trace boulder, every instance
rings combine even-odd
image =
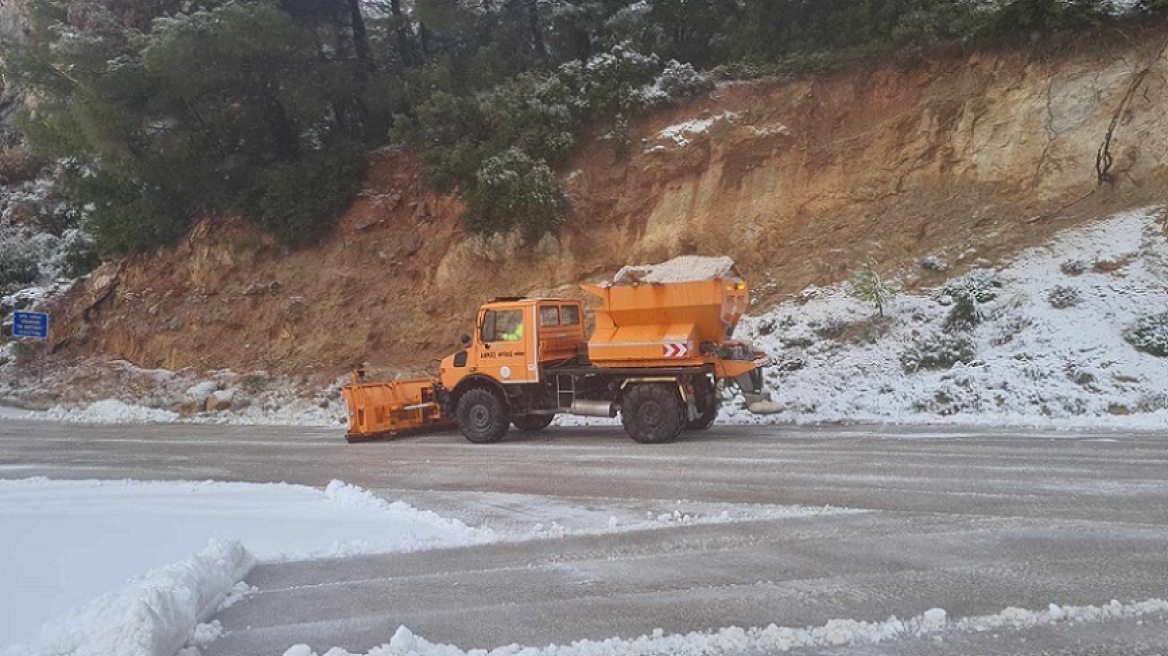
[[[227,410],[231,408],[233,404],[233,392],[229,390],[220,390],[212,393],[206,400],[206,404],[205,408],[207,412],[217,412]]]

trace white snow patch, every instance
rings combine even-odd
[[[114,591],[102,595],[45,625],[39,637],[25,645],[18,644],[4,649],[5,656],[59,655],[82,656],[169,656],[179,650],[193,635],[198,640],[213,640],[217,625],[198,625],[216,610],[227,591],[249,571],[254,563],[253,556],[237,542],[214,540],[200,552],[179,562],[152,570],[144,575],[130,579]],[[5,606],[6,627],[20,620],[24,612],[13,612],[30,601],[28,594],[7,595]],[[73,580],[55,580],[52,590],[70,585]],[[23,593],[21,586],[22,579],[16,579],[16,592]],[[28,560],[22,560],[24,566],[31,564]]]
[[[884,621],[863,621],[848,619],[833,619],[820,626],[800,628],[782,627],[772,624],[764,628],[727,627],[714,631],[668,634],[659,629],[650,634],[632,639],[580,640],[567,645],[549,645],[545,647],[527,647],[514,644],[490,650],[476,649],[467,651],[456,646],[432,643],[403,626],[398,629],[388,643],[370,650],[365,656],[515,656],[632,656],[738,654],[785,652],[798,648],[842,646],[860,644],[878,644],[913,636],[930,636],[938,641],[950,635],[1002,628],[1022,629],[1065,622],[1100,622],[1168,613],[1168,601],[1153,599],[1124,605],[1114,600],[1104,606],[1058,607],[1058,612],[1029,610],[1009,608],[997,614],[949,621],[944,609],[932,609],[920,616],[904,620],[892,617]],[[284,652],[284,656],[318,656],[306,645],[295,645]],[[341,648],[332,648],[324,656],[356,656]]]
[[[5,581],[5,593],[0,600],[0,644],[32,639],[40,625],[117,586],[135,574],[182,560],[206,545],[239,541],[259,560],[280,561],[412,550],[479,543],[498,539],[492,531],[476,529],[400,502],[389,503],[359,488],[335,481],[324,491],[300,485],[203,482],[63,481],[36,478],[0,481],[0,524],[3,528],[4,558],[0,558],[0,581]],[[120,615],[83,609],[47,626],[40,639],[15,654],[36,654],[74,638],[65,630],[74,622],[120,621]],[[235,603],[250,590],[246,585],[234,588],[240,576],[216,586],[214,605]],[[147,587],[151,599],[166,596],[161,588]],[[125,595],[136,594],[142,586],[131,582]],[[187,588],[172,588],[182,598]]]
[[[167,423],[177,421],[180,416],[175,412],[125,403],[115,399],[107,399],[76,408],[69,408],[59,405],[52,408],[39,417],[37,413],[30,413],[29,418],[40,418],[75,423],[114,424],[139,423]]]
[[[189,398],[201,407],[206,401],[218,388],[217,382],[213,381],[203,381],[192,386],[185,391]]]
[[[666,127],[656,135],[658,139],[670,142],[679,147],[684,147],[690,144],[695,137],[705,133],[718,122],[733,123],[738,117],[737,113],[727,111],[704,119],[694,119]]]
[[[58,405],[46,411],[33,411],[14,409],[5,410],[0,416],[23,419],[57,421],[72,423],[115,424],[182,423],[224,425],[263,425],[286,426],[335,427],[341,426],[338,410],[323,408],[311,401],[295,401],[275,409],[254,405],[228,412],[202,413],[185,418],[173,411],[128,403],[115,399],[106,399],[83,405],[75,406]]]

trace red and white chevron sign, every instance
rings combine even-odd
[[[671,358],[683,358],[688,356],[690,351],[690,347],[688,343],[680,342],[665,342],[663,346],[664,357]]]

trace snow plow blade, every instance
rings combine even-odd
[[[345,386],[342,390],[347,403],[350,423],[346,438],[350,443],[442,431],[456,426],[456,422],[443,418],[442,408],[437,399],[434,380],[426,378],[402,380],[390,382],[363,382],[365,372],[357,371],[352,384]]]

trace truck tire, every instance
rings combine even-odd
[[[719,410],[719,402],[716,391],[707,378],[700,378],[694,385],[695,402],[700,415],[695,419],[687,421],[685,425],[685,430],[706,430],[716,421]]]
[[[499,442],[507,432],[509,425],[507,413],[500,399],[488,390],[479,388],[466,391],[460,398],[457,407],[457,417],[460,430],[468,441],[479,444]]]
[[[542,430],[551,424],[554,419],[554,415],[520,415],[511,418],[512,423],[515,428],[527,432],[537,432]]]
[[[674,440],[679,436],[685,424],[685,409],[676,386],[665,384],[642,384],[632,385],[624,394],[621,403],[621,420],[626,431],[633,440],[642,443],[662,443]]]

